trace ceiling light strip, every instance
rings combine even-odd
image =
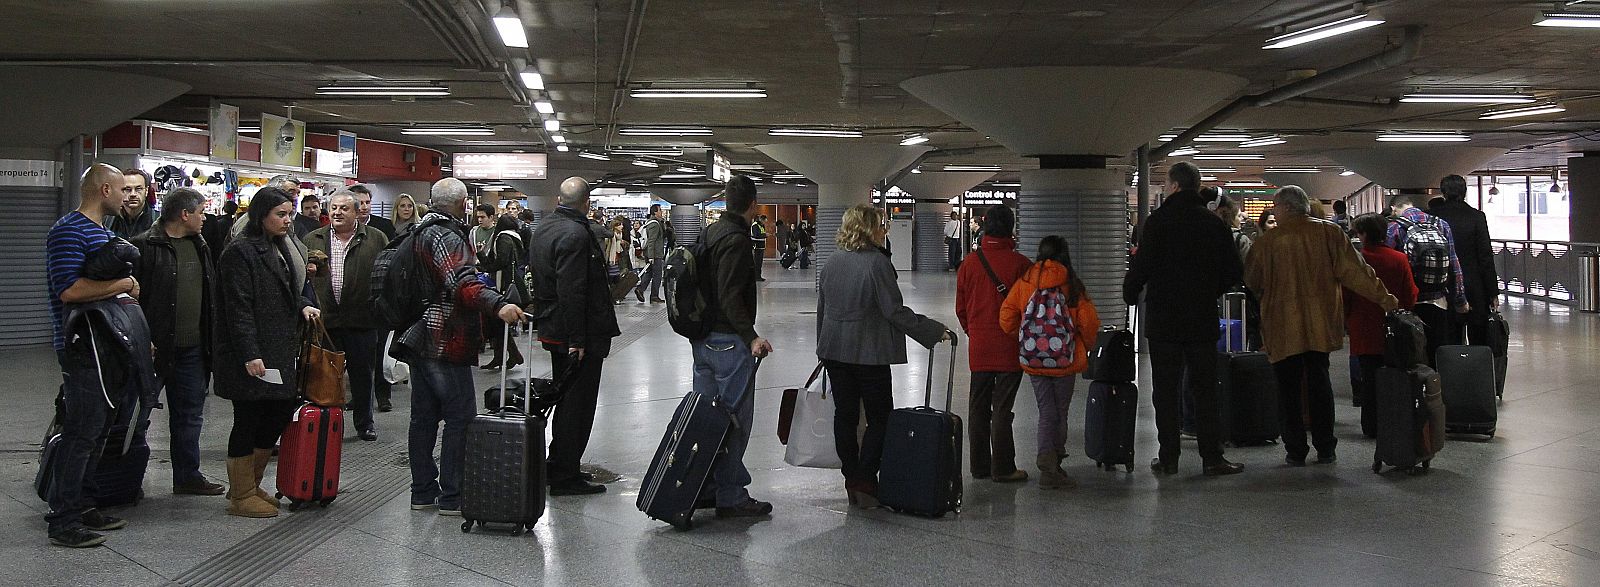
[[[816,128],[774,128],[767,131],[770,136],[811,137],[846,138],[858,138],[863,136],[863,132],[859,130]]]
[[[1281,35],[1268,39],[1262,49],[1279,49],[1291,47],[1364,29],[1383,24],[1385,21],[1371,13],[1363,13],[1309,28]]]
[[[1402,97],[1400,101],[1406,103],[1453,103],[1476,104],[1526,104],[1535,102],[1536,98],[1532,96],[1523,94],[1471,93],[1412,93]]]
[[[447,87],[435,86],[368,86],[346,85],[319,86],[315,93],[319,95],[336,96],[371,96],[375,97],[388,96],[447,96],[451,94]]]
[[[1565,112],[1566,108],[1559,104],[1549,103],[1523,107],[1488,111],[1480,115],[1479,119],[1486,120],[1493,120]]]

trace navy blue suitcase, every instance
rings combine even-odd
[[[888,416],[876,497],[881,504],[897,511],[933,517],[959,511],[964,491],[962,463],[963,429],[961,417],[950,410],[957,345],[951,344],[951,350],[945,410],[930,407],[935,353],[930,349],[924,404],[920,406],[893,410]]]
[[[635,505],[650,518],[667,522],[680,530],[691,530],[695,506],[715,458],[721,451],[724,440],[733,423],[731,411],[715,398],[691,391],[680,402],[646,473]]]
[[[1138,393],[1136,384],[1128,382],[1092,381],[1089,387],[1085,413],[1084,438],[1085,455],[1099,466],[1109,471],[1122,464],[1130,473],[1133,468],[1135,427]]]

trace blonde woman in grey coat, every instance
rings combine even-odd
[[[907,363],[905,336],[930,349],[941,341],[954,340],[954,335],[946,325],[919,314],[905,306],[888,253],[883,247],[888,230],[882,210],[866,205],[859,205],[847,210],[837,236],[838,250],[829,256],[821,273],[818,301],[818,356],[827,370],[835,404],[835,438],[850,503],[864,507],[876,506],[877,477],[888,415],[894,409],[889,365]],[[867,426],[860,443],[856,441],[858,421],[864,410]]]

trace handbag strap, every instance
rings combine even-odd
[[[977,256],[981,264],[988,276],[995,286],[997,292],[1003,295],[1008,293],[1009,287],[1000,280],[987,260],[981,247],[977,251]]]
[[[824,370],[824,365],[820,360],[806,381],[803,387],[808,388],[821,376]]]

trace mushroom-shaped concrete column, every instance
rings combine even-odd
[[[533,212],[535,229],[544,216],[555,209],[558,205],[559,186],[560,180],[545,179],[547,180],[505,180],[504,183],[516,189],[527,197],[527,209]]]
[[[674,245],[689,245],[694,243],[704,227],[703,217],[696,204],[715,198],[723,188],[714,185],[700,186],[652,186],[648,189],[652,195],[673,204],[669,214],[674,234]]]
[[[1121,281],[1126,270],[1128,202],[1123,172],[1106,168],[1106,159],[1125,156],[1167,130],[1191,120],[1242,89],[1247,81],[1236,76],[1200,70],[1136,67],[1027,67],[951,72],[909,79],[900,85],[910,93],[1019,154],[1040,159],[1040,170],[1023,171],[1019,200],[1020,246],[1027,251],[1048,234],[1059,234],[1067,239],[1076,269],[1106,324],[1124,323],[1127,309],[1121,304]]]
[[[1340,149],[1327,152],[1328,157],[1383,187],[1403,192],[1420,193],[1437,188],[1441,178],[1453,174],[1467,175],[1509,151],[1504,148],[1476,147],[1457,145],[1386,144],[1366,149]]]
[[[820,274],[828,256],[836,247],[835,238],[845,210],[857,204],[871,204],[872,185],[908,165],[931,148],[920,146],[901,146],[894,144],[863,144],[795,143],[756,146],[760,151],[816,183],[818,187],[817,230],[814,261]]]
[[[950,254],[952,245],[946,242],[944,227],[952,210],[949,200],[965,192],[974,186],[994,176],[993,172],[925,172],[914,174],[908,174],[898,182],[898,186],[917,200],[914,211],[914,250],[913,269],[920,271],[942,270],[952,267],[951,256],[959,261],[961,251],[958,244],[954,255]]]
[[[1263,173],[1263,180],[1277,186],[1295,185],[1305,190],[1311,198],[1321,200],[1343,200],[1367,184],[1370,180],[1358,174],[1345,176],[1334,172],[1323,171],[1316,173],[1299,173],[1267,172]]]

